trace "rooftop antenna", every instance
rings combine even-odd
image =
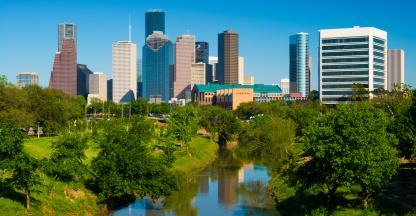
[[[131,16],[129,13],[129,41],[131,41]]]

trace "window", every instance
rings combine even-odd
[[[374,78],[374,80],[373,78],[374,82],[384,83],[384,79],[382,78]]]
[[[321,67],[324,69],[340,69],[357,68],[368,68],[368,64],[356,64],[352,65],[325,65]]]
[[[374,52],[374,55],[380,57],[384,58],[384,53],[376,52]]]
[[[358,42],[368,42],[368,38],[342,38],[338,39],[326,39],[322,40],[322,43],[326,44],[327,43],[341,43]]]
[[[354,51],[350,52],[330,52],[322,53],[322,56],[341,56],[358,55],[368,55],[368,51]]]
[[[352,95],[352,91],[323,91],[322,94],[325,95]]]
[[[368,75],[368,71],[344,71],[340,72],[322,72],[322,75],[324,76],[328,76],[345,75]]]
[[[323,63],[338,62],[363,62],[368,61],[368,58],[340,58],[338,59],[322,59]]]
[[[374,43],[376,43],[384,45],[384,40],[379,39],[375,38],[374,39]]]
[[[372,46],[375,47],[373,48],[380,51],[384,51],[384,47],[376,45]]]
[[[374,68],[377,69],[384,70],[384,66],[376,65],[374,65]]]
[[[324,89],[337,88],[352,88],[353,86],[353,84],[340,84],[336,85],[322,85],[323,90]],[[368,84],[362,84],[364,88],[368,88]]]
[[[368,44],[360,44],[358,45],[346,45],[330,46],[324,46],[323,45],[322,50],[326,50],[343,49],[356,49],[369,48]]]
[[[368,81],[368,77],[356,77],[352,78],[323,78],[322,81],[325,82],[349,82],[364,81]]]

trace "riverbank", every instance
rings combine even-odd
[[[40,183],[33,191],[31,195],[32,204],[30,209],[26,209],[24,205],[24,194],[20,192],[8,191],[2,191],[2,197],[0,197],[0,209],[1,215],[96,215],[107,215],[108,213],[104,205],[98,204],[96,195],[82,184],[60,182],[48,177],[43,173],[39,173]],[[199,171],[205,168],[213,162],[217,156],[218,144],[205,137],[198,136],[193,138],[189,146],[189,154],[181,149],[175,152],[176,160],[172,168],[182,176],[190,176]],[[45,159],[51,156],[52,151],[51,147],[52,143],[58,139],[58,137],[44,137],[39,139],[35,138],[26,139],[24,143],[24,150],[29,154],[37,159]],[[97,155],[99,150],[95,143],[89,142],[89,147],[85,152],[87,157],[86,164],[90,163],[93,158]]]

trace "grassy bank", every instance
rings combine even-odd
[[[176,160],[174,164],[173,169],[174,169],[181,174],[188,175],[195,173],[208,166],[211,162],[215,160],[217,154],[218,148],[218,144],[214,142],[210,139],[203,137],[198,136],[193,138],[189,146],[189,154],[184,151],[179,151],[175,152]]]
[[[0,215],[101,215],[105,215],[105,210],[103,210],[102,206],[96,204],[96,197],[92,192],[85,188],[83,184],[65,183],[57,181],[47,176],[43,173],[39,172],[39,181],[42,182],[35,187],[31,194],[31,208],[26,210],[25,205],[24,194],[19,191],[15,192],[12,190],[4,190],[0,199]],[[50,157],[52,150],[50,145],[60,137],[43,137],[41,138],[29,138],[24,141],[24,150],[29,154],[37,159],[44,159]],[[87,158],[86,163],[90,163],[93,157],[97,156],[98,148],[93,142],[88,142],[89,147],[86,151]]]

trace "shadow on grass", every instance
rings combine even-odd
[[[22,204],[23,207],[26,207],[26,203],[25,194],[16,191],[12,188],[6,185],[0,183],[0,197],[4,197],[4,198],[12,200]],[[40,202],[31,196],[30,199],[30,205],[32,206],[38,204]]]

